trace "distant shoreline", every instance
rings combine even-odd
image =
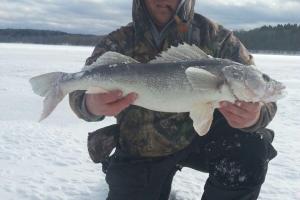
[[[274,55],[293,55],[298,56],[300,55],[300,51],[277,51],[273,50],[275,51],[271,50],[249,50],[251,54],[259,54]]]
[[[104,36],[98,35],[77,34],[73,34],[59,31],[44,30],[24,29],[0,29],[0,42],[3,43],[21,43],[38,44],[63,45],[86,46],[95,46],[103,37]]]
[[[57,44],[51,44],[39,43],[35,43],[19,42],[1,42],[0,40],[0,44],[6,44],[10,45],[8,44],[23,45],[39,45],[43,46],[41,45],[57,46],[62,46],[77,47],[88,47],[93,48],[96,46],[92,45],[77,45],[65,43]]]
[[[283,55],[300,55],[300,25],[294,24],[287,24],[283,25],[279,24],[276,26],[262,26],[262,27],[246,31],[245,30],[233,31],[234,33],[251,53]],[[96,46],[106,35],[74,34],[60,31],[28,29],[0,29],[0,43],[11,43],[34,44],[56,45],[75,46]]]

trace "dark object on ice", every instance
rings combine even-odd
[[[117,137],[119,130],[119,128],[117,124],[113,124],[115,125],[108,126],[104,128],[89,133],[88,138],[87,147],[88,145],[88,151],[90,156],[93,161],[93,162],[97,163],[104,162],[109,156],[112,151],[116,146],[117,142]]]

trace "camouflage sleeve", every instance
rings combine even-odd
[[[75,91],[69,94],[69,103],[71,108],[76,115],[80,118],[85,120],[86,121],[91,122],[100,121],[104,119],[104,116],[96,116],[89,112],[86,107],[85,102],[85,91],[79,90],[77,91]]]
[[[232,60],[246,65],[250,65],[254,64],[254,62],[253,57],[241,42],[232,32],[224,30],[225,32],[225,36],[220,42],[219,48],[220,48],[218,52],[218,57],[223,58],[227,58]]]
[[[96,116],[92,114],[87,110],[85,102],[85,91],[80,90],[82,91],[75,91],[69,94],[69,103],[71,108],[76,115],[80,118],[85,120],[86,121],[99,121],[104,119],[104,116]],[[103,54],[108,51],[113,51],[120,52],[121,49],[119,47],[119,42],[116,38],[116,35],[121,32],[122,32],[122,30],[118,30],[114,32],[113,32],[107,36],[102,39],[99,44],[96,45],[92,54],[86,61],[86,65],[90,65],[97,60],[97,58],[101,56]]]
[[[263,128],[267,127],[267,125],[271,122],[275,115],[277,110],[277,106],[276,103],[275,103],[271,102],[273,103],[268,103],[263,105],[261,109],[261,113],[259,118],[257,122],[257,123],[250,127],[241,129],[242,130],[246,132],[255,132]]]
[[[252,56],[241,42],[232,32],[228,32],[228,34],[225,38],[221,43],[219,53],[219,57],[226,58],[242,63],[248,65],[254,64],[253,56]],[[270,102],[272,103],[267,103],[262,106],[261,111],[261,113],[258,122],[251,127],[242,129],[243,131],[248,132],[254,132],[258,130],[266,127],[271,121],[274,117],[277,110],[277,106],[275,102]]]

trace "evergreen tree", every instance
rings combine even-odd
[[[247,31],[236,31],[235,33],[245,45],[245,46],[251,50],[256,50],[279,51],[300,51],[300,25],[294,24],[279,24],[276,26],[262,26],[262,27]]]

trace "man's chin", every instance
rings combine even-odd
[[[170,21],[171,17],[171,15],[167,14],[163,14],[159,15],[156,19],[156,21],[160,24],[166,24]]]

